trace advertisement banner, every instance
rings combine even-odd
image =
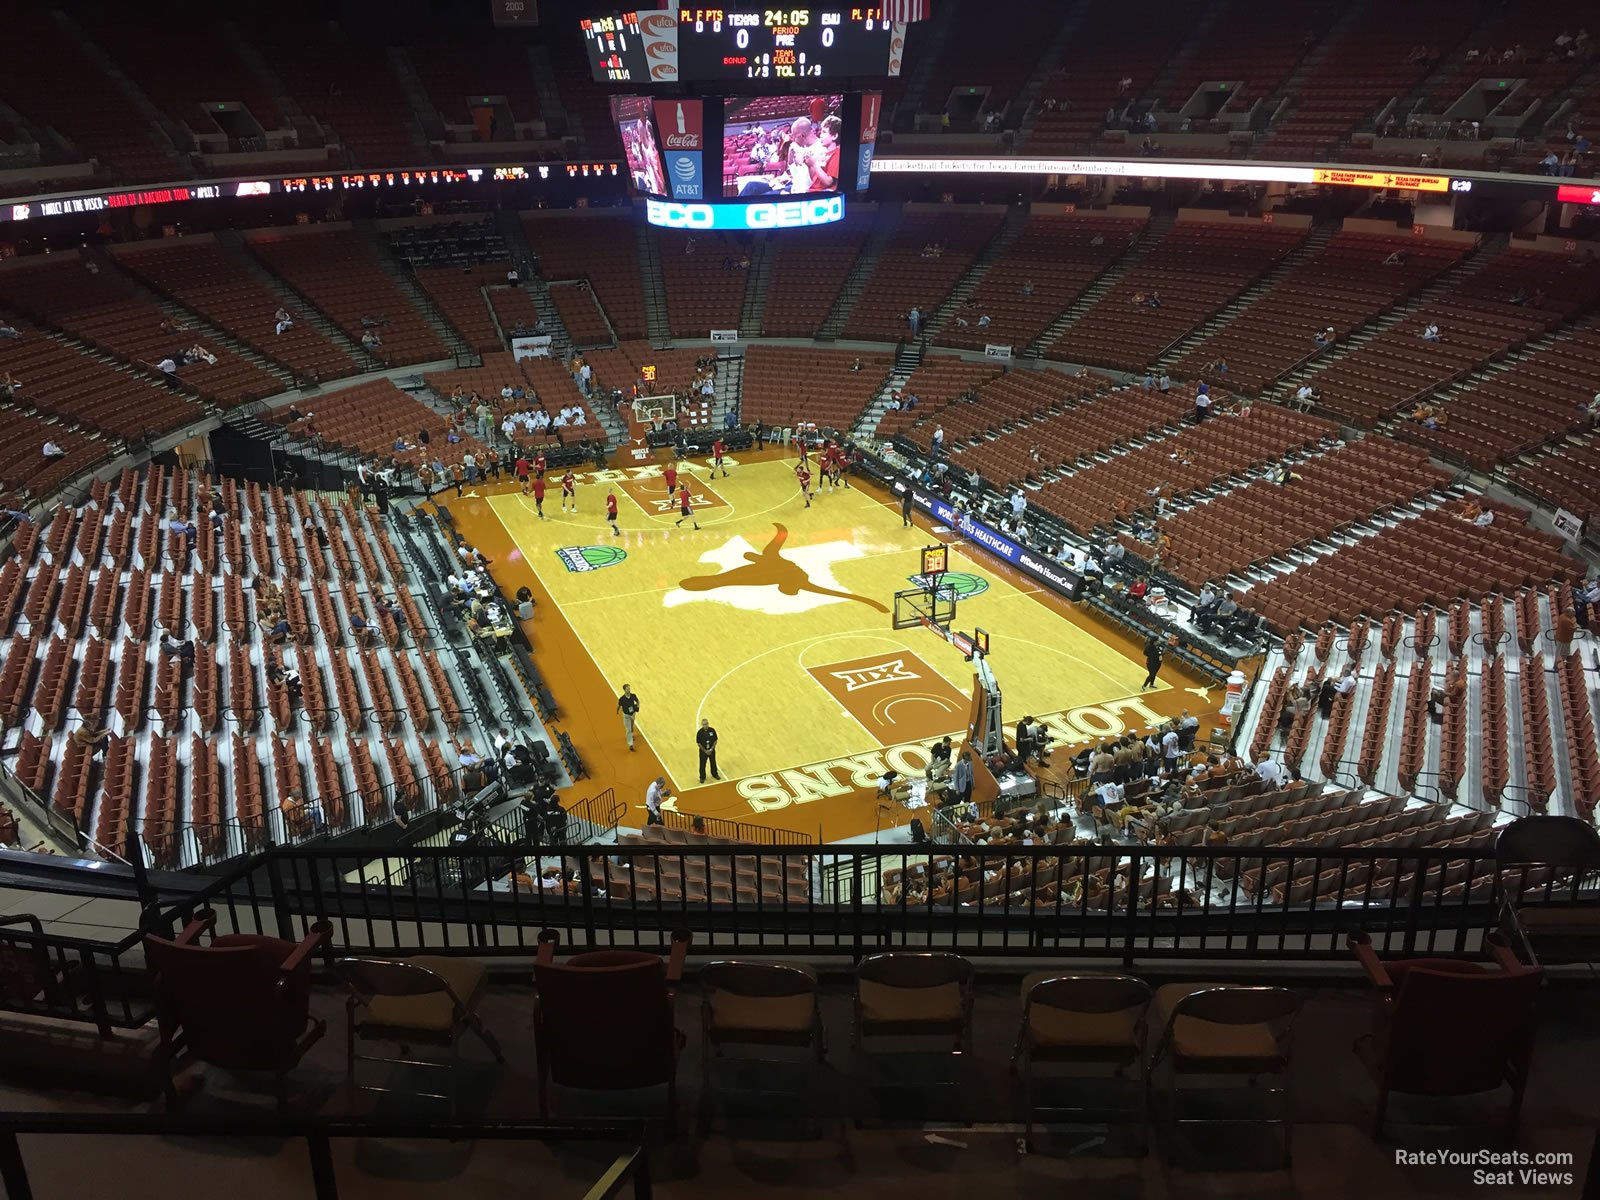
[[[671,198],[675,200],[703,200],[705,196],[703,161],[704,140],[703,123],[703,102],[694,98],[654,101],[656,123],[664,155]]]
[[[1555,511],[1553,521],[1555,531],[1570,541],[1575,542],[1581,540],[1583,533],[1583,522],[1581,518],[1567,510],[1558,507]]]
[[[515,360],[519,361],[525,358],[551,357],[552,339],[550,335],[532,335],[512,337],[512,347]]]
[[[990,343],[985,345],[985,357],[1010,360],[1013,356],[1013,347],[1009,345],[1003,345]]]
[[[679,35],[677,11],[672,8],[658,11],[640,12],[638,16],[638,28],[642,39],[647,75],[646,83],[677,83],[679,76]]]
[[[856,190],[866,191],[869,185],[882,98],[881,93],[864,93],[861,97],[861,118],[859,134]]]
[[[714,344],[727,344],[736,343],[739,339],[738,329],[712,329],[710,333],[710,341]]]
[[[494,25],[504,27],[530,27],[538,24],[538,13],[537,0],[491,0],[491,17]]]
[[[913,491],[915,504],[971,542],[1006,562],[1042,584],[1073,600],[1081,598],[1083,580],[1076,573],[1044,555],[1022,546],[989,526],[957,511],[943,500]],[[894,480],[891,485],[895,492],[904,495],[908,485],[902,480]]]

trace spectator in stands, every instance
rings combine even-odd
[[[1286,486],[1291,482],[1301,480],[1302,476],[1294,471],[1291,464],[1286,460],[1281,462],[1271,470],[1271,480],[1280,487]]]
[[[13,326],[8,323],[0,322],[0,339],[19,339],[21,336],[20,332]]]
[[[1572,646],[1577,630],[1577,620],[1571,611],[1559,610],[1553,620],[1552,635],[1558,657],[1565,658],[1572,652]]]
[[[1309,412],[1320,398],[1320,394],[1308,383],[1303,383],[1295,390],[1294,405],[1300,412]]]
[[[1420,336],[1426,341],[1436,342],[1441,341],[1439,327],[1436,323],[1428,322],[1425,326]]]
[[[1255,768],[1256,775],[1265,783],[1268,790],[1276,790],[1284,786],[1286,777],[1281,766],[1271,758],[1264,758]]]
[[[1194,404],[1194,420],[1196,424],[1202,422],[1209,414],[1212,403],[1208,386],[1202,381],[1198,386]]]
[[[45,460],[53,462],[65,457],[66,453],[53,439],[47,438],[44,443],[42,453]]]
[[[1180,741],[1180,748],[1187,753],[1194,749],[1199,727],[1199,719],[1191,715],[1188,709],[1183,709],[1181,718],[1177,721],[1177,729]]]
[[[1146,307],[1153,309],[1158,309],[1163,305],[1158,291],[1152,290],[1145,299],[1144,303]]]
[[[512,264],[508,269],[506,273],[505,280],[507,286],[514,288],[520,286],[520,276],[516,265]]]
[[[271,315],[273,324],[272,331],[274,335],[281,337],[285,329],[294,329],[294,318],[287,309],[280,304],[277,311]]]
[[[160,646],[160,652],[165,657],[179,660],[183,662],[192,662],[195,655],[195,647],[192,640],[177,641],[164,632]]]
[[[1596,611],[1600,609],[1600,575],[1587,580],[1580,588],[1576,589],[1575,600],[1576,622],[1586,631],[1590,629],[1590,622]]]
[[[1313,335],[1313,341],[1319,349],[1326,348],[1334,344],[1336,340],[1336,333],[1334,327],[1330,325],[1320,332]]]
[[[1170,375],[1163,369],[1157,377],[1156,383],[1156,387],[1158,391],[1164,394],[1169,392],[1171,388]]]
[[[1407,256],[1405,251],[1397,249],[1391,252],[1383,261],[1384,266],[1403,265],[1407,260]]]
[[[1202,630],[1209,629],[1212,624],[1219,622],[1230,622],[1240,609],[1234,594],[1225,592],[1212,608],[1204,612],[1197,610],[1195,614],[1195,624]]]
[[[1030,278],[1024,281],[1021,287],[1021,295],[1025,297],[1031,297],[1035,291],[1034,281]]]
[[[913,305],[907,313],[907,318],[908,326],[912,335],[916,336],[920,334],[922,319],[922,315],[919,307]]]

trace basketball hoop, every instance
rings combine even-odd
[[[641,397],[632,401],[632,408],[635,420],[642,424],[648,425],[652,430],[658,430],[665,421],[676,417],[678,410],[677,398],[671,394]]]

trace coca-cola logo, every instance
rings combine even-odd
[[[665,137],[665,145],[671,149],[680,149],[695,150],[701,148],[700,136],[696,133],[671,133]]]

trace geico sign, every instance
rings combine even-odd
[[[700,230],[711,229],[743,229],[760,230],[802,227],[842,221],[844,205],[841,195],[789,201],[717,205],[673,202],[651,199],[646,201],[646,218],[649,223],[662,227]]]
[[[755,204],[746,207],[746,225],[752,229],[794,227],[821,224],[841,220],[843,215],[843,198],[839,195],[808,200]]]

